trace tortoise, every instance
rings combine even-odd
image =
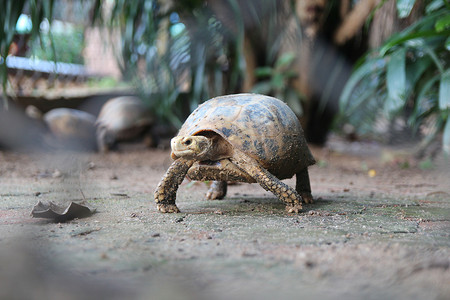
[[[55,139],[50,143],[56,143],[58,147],[60,146],[67,149],[82,150],[96,150],[95,133],[95,116],[87,112],[70,108],[55,108],[44,114],[42,118]]]
[[[302,128],[295,113],[282,101],[272,97],[258,94],[235,94],[213,98],[203,103],[190,115],[182,126],[177,136],[171,140],[171,156],[174,160],[155,190],[154,196],[159,212],[180,212],[175,203],[177,190],[186,175],[192,180],[205,181],[214,181],[206,195],[207,199],[219,199],[226,196],[227,181],[258,183],[266,190],[271,192],[286,204],[286,211],[298,213],[302,207],[301,202],[312,203],[312,199],[308,169],[315,161],[307,145]],[[292,178],[296,174],[296,190],[279,180]]]
[[[102,107],[96,122],[97,130],[97,141],[98,147],[101,152],[107,152],[116,146],[118,142],[129,141],[144,136],[146,137],[145,141],[148,146],[152,146],[154,142],[151,132],[151,127],[153,123],[153,118],[149,109],[139,97],[129,96],[122,96],[108,100]]]

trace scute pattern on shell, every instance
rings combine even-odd
[[[180,130],[178,136],[198,135],[205,131],[212,131],[220,135],[237,148],[256,160],[271,173],[281,179],[289,178],[301,170],[315,163],[307,145],[302,129],[297,117],[284,102],[272,97],[254,94],[239,94],[235,95],[216,97],[200,105],[188,118]]]

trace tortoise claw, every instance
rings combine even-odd
[[[157,209],[162,213],[179,213],[180,211],[176,205],[174,204],[157,204]]]
[[[300,193],[300,194],[302,198],[304,203],[310,204],[314,203],[313,199],[313,195],[312,197],[311,193]]]
[[[294,203],[286,205],[286,208],[285,208],[288,213],[298,213],[302,210],[302,206],[301,203]]]
[[[224,196],[219,192],[217,191],[211,191],[209,190],[206,194],[206,199],[209,200],[223,199]]]
[[[226,182],[218,181],[214,181],[211,185],[207,193],[206,194],[206,199],[208,200],[223,199],[225,196],[227,192],[227,184]]]

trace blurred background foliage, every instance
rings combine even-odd
[[[232,56],[242,58],[242,53],[233,53],[238,48],[230,49],[229,44],[224,42],[225,37],[220,23],[202,1],[181,1],[177,2],[148,0],[126,1],[116,1],[110,2],[97,0],[94,5],[94,12],[93,19],[94,23],[107,26],[111,32],[116,30],[120,32],[121,39],[117,55],[124,78],[135,86],[140,96],[153,110],[160,120],[178,128],[190,112],[196,108],[200,103],[214,96],[230,93],[239,91],[237,87],[241,73],[239,64],[229,64],[228,58]]]
[[[33,38],[37,37],[40,33],[40,25],[45,20],[51,20],[53,17],[53,11],[54,1],[52,0],[47,1],[21,0],[16,0],[12,1],[8,0],[1,0],[0,21],[3,25],[0,31],[0,73],[3,89],[4,91],[7,83],[7,67],[5,60],[10,51],[10,48],[17,33],[23,33],[17,31],[16,27],[20,18],[26,7],[30,13],[30,23],[26,25],[26,30],[25,34],[29,35]],[[7,107],[7,101],[5,96],[4,99],[4,106]]]
[[[54,61],[77,64],[84,64],[84,59],[82,53],[84,46],[84,41],[83,28],[65,28],[60,31],[54,31],[50,34],[49,32],[45,33],[41,33],[38,37],[33,40],[30,46],[30,50],[27,55],[28,57],[36,59]],[[48,51],[48,49],[52,49],[53,47],[55,51]]]
[[[295,58],[295,54],[291,52],[288,52],[283,54],[278,58],[273,67],[269,66],[257,68],[255,70],[255,76],[260,80],[253,87],[251,91],[255,93],[266,94],[270,94],[279,99],[283,99],[291,108],[299,116],[303,115],[302,100],[302,94],[289,84],[290,80],[297,77],[297,73],[293,70],[292,65]]]
[[[450,2],[434,0],[425,2],[423,18],[385,41],[381,47],[369,52],[358,63],[341,96],[340,106],[341,110],[341,117],[353,124],[360,134],[372,133],[376,122],[381,118],[392,120],[399,116],[403,117],[409,127],[416,133],[424,128],[424,140],[419,150],[422,151],[439,133],[443,131],[442,142],[445,152],[450,153]],[[399,17],[407,17],[410,13],[415,1],[397,1],[397,8]]]
[[[274,20],[284,16],[271,4],[279,1],[249,2],[247,12],[242,11],[241,0],[211,1],[196,0],[188,1],[146,0],[127,1],[123,0],[92,0],[88,1],[75,1],[80,11],[78,17],[84,20],[89,16],[89,26],[106,26],[111,34],[118,34],[120,38],[115,50],[117,60],[124,80],[133,85],[141,97],[151,108],[162,123],[178,128],[189,113],[203,101],[218,95],[241,92],[246,78],[246,59],[244,51],[244,36],[247,24],[251,21],[256,29],[263,28],[269,37],[264,45],[259,50],[266,54],[263,62],[254,69],[255,82],[250,91],[273,95],[286,101],[299,116],[310,113],[304,108],[309,97],[290,83],[300,75],[295,66],[296,52],[286,52],[281,55],[275,55],[281,46],[276,31],[279,27]],[[358,135],[375,134],[378,120],[405,120],[405,124],[420,136],[424,137],[422,149],[441,134],[443,148],[450,153],[450,73],[449,69],[450,33],[450,3],[446,0],[398,0],[395,7],[398,19],[407,19],[415,5],[421,4],[420,17],[413,23],[382,42],[380,47],[370,49],[362,58],[361,53],[369,47],[362,45],[367,39],[368,29],[373,22],[373,18],[369,18],[357,39],[360,44],[354,52],[342,47],[348,61],[357,61],[339,99],[339,110],[335,125],[338,129],[350,123]],[[55,23],[56,15],[65,1],[3,0],[0,16],[4,28],[0,31],[1,77],[5,87],[7,68],[4,61],[10,50],[21,14],[29,15],[28,35],[31,39],[29,57],[83,64],[83,29],[79,27],[64,27],[60,30],[45,30],[42,25]],[[355,1],[326,1],[324,12],[326,19],[322,29],[324,36],[333,31],[339,19],[339,5],[344,2],[354,7],[366,0]],[[220,4],[228,9],[228,18],[218,15],[211,4]],[[258,16],[258,7],[264,4],[271,13],[266,20]],[[380,0],[371,11],[371,17],[389,1]],[[299,41],[305,41],[305,32],[301,30],[295,32]],[[340,76],[337,69],[328,73],[330,78]],[[294,1],[286,1],[290,10],[295,11]],[[329,101],[322,96],[321,108]],[[300,26],[298,18],[295,25]]]

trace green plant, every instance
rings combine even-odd
[[[94,6],[94,19],[112,30],[120,30],[121,44],[118,53],[120,65],[125,79],[133,83],[146,103],[150,106],[160,120],[176,127],[180,126],[187,113],[191,111],[208,98],[235,90],[242,72],[242,64],[238,63],[239,59],[229,59],[230,56],[242,58],[241,47],[234,43],[226,43],[221,24],[200,0],[182,1],[171,4],[167,1],[158,0],[114,1],[112,7],[111,12],[104,20],[100,13],[105,1],[97,0]],[[230,80],[225,80],[226,72]],[[233,64],[225,66],[230,60]],[[227,0],[232,4],[236,0]]]
[[[393,36],[383,44],[381,48],[368,54],[360,61],[346,85],[340,99],[340,105],[343,116],[363,133],[370,131],[375,120],[382,114],[388,118],[392,118],[401,114],[407,114],[408,124],[415,130],[425,123],[431,124],[431,132],[425,136],[421,148],[425,148],[436,136],[439,132],[443,132],[443,149],[450,154],[450,5],[448,1],[438,0],[426,1],[425,14],[423,18],[403,31]],[[411,0],[397,1],[397,8],[399,17],[408,16],[415,2]],[[408,108],[410,112],[405,113]]]
[[[260,81],[253,86],[252,92],[270,95],[283,100],[292,108],[297,115],[301,116],[303,112],[301,102],[302,97],[297,90],[290,85],[290,81],[298,76],[297,72],[292,69],[292,64],[296,56],[291,51],[283,54],[278,58],[273,67],[268,66],[255,69],[255,75]]]
[[[42,33],[32,41],[30,48],[29,56],[37,59],[79,64],[83,64],[83,58],[82,53],[84,46],[83,28],[74,28],[72,29],[59,32],[49,33]],[[46,49],[51,49],[53,46],[55,51],[49,51]]]
[[[39,29],[41,22],[45,19],[52,20],[54,0],[43,1],[31,0],[21,0],[7,1],[1,1],[0,14],[0,22],[3,26],[0,30],[0,77],[3,89],[3,105],[6,110],[8,108],[7,95],[6,97],[7,74],[8,70],[5,61],[9,51],[10,46],[13,40],[14,35],[16,32],[16,25],[19,18],[25,7],[28,6],[30,11],[32,24],[31,33],[31,38],[38,36],[40,33]],[[54,52],[54,47],[49,50]]]

